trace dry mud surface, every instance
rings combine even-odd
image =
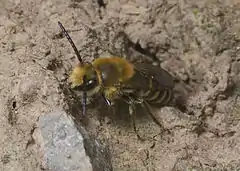
[[[11,0],[1,0],[0,7],[0,135],[1,139],[0,148],[0,171],[34,171],[41,170],[41,154],[39,150],[39,145],[35,142],[38,117],[58,108],[64,108],[76,116],[81,116],[81,105],[73,105],[64,83],[70,70],[77,62],[75,55],[69,44],[61,34],[56,21],[61,21],[70,33],[85,60],[88,61],[106,52],[136,59],[159,61],[164,68],[193,87],[196,92],[188,99],[188,108],[193,111],[193,115],[189,116],[173,108],[167,107],[155,111],[156,116],[162,118],[165,127],[171,129],[170,133],[160,134],[161,130],[151,119],[142,116],[137,119],[137,127],[142,136],[154,137],[155,140],[139,141],[132,129],[128,115],[123,111],[116,117],[109,116],[103,112],[98,112],[99,106],[95,105],[89,106],[87,127],[90,132],[109,145],[114,170],[137,170],[162,171],[194,169],[199,170],[229,170],[240,169],[240,99],[239,95],[240,65],[240,6],[238,0],[220,1],[194,1],[174,0],[170,1],[160,0],[110,0],[101,6],[101,1],[93,0],[73,0],[69,1],[59,0]],[[202,125],[208,125],[210,129],[204,130]],[[131,48],[128,44],[136,44]],[[126,33],[127,38],[120,33]]]

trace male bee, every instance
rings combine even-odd
[[[150,64],[138,63],[133,64],[124,58],[118,57],[101,57],[94,59],[90,64],[83,61],[75,45],[67,32],[61,23],[59,21],[58,23],[64,34],[70,43],[76,54],[80,63],[73,70],[70,76],[71,88],[83,92],[82,100],[83,110],[83,116],[86,112],[86,98],[97,94],[102,96],[108,106],[112,106],[116,100],[120,99],[126,102],[129,106],[129,113],[131,116],[134,129],[139,139],[140,137],[136,130],[135,121],[135,115],[136,105],[140,104],[143,108],[147,110],[151,117],[159,124],[150,110],[151,105],[165,106],[168,105],[172,106],[177,104],[174,94],[174,90],[175,78],[165,70],[159,67],[154,66]],[[184,105],[178,107],[182,110],[184,110]]]

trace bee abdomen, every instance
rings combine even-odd
[[[173,91],[170,89],[162,89],[164,90],[154,91],[150,91],[147,96],[143,97],[145,100],[151,104],[166,105],[172,102],[173,96]]]

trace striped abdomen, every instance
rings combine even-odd
[[[126,85],[126,83],[122,89],[123,93],[124,94],[132,98],[132,99],[136,99],[136,100],[148,102],[150,104],[154,105],[163,106],[167,105],[172,104],[174,94],[173,91],[172,87],[168,87],[160,86],[160,84],[152,77],[149,78],[141,76],[142,77],[138,77],[137,76],[138,80],[134,80],[134,82],[131,82],[131,84]],[[133,84],[136,83],[138,84]]]
[[[156,89],[154,90],[139,90],[135,92],[138,97],[144,100],[150,104],[152,104],[162,106],[167,105],[171,103],[173,99],[173,91],[170,89],[160,89],[156,90]]]
[[[143,65],[140,70],[139,68],[135,70],[135,73],[131,79],[130,79],[122,85],[121,90],[124,95],[127,95],[124,97],[129,97],[136,100],[141,101],[139,102],[144,101],[148,103],[149,104],[159,106],[174,106],[181,110],[183,113],[186,109],[186,95],[184,95],[184,93],[180,91],[176,91],[176,85],[175,78],[162,69],[161,68],[147,67]]]
[[[156,67],[143,64],[142,66],[138,65],[133,76],[126,82],[123,83],[121,87],[121,91],[127,96],[133,99],[139,100],[140,101],[144,101],[150,104],[160,106],[171,105],[174,99],[173,97],[174,95],[173,91],[174,85],[174,78],[168,73],[164,70],[160,68],[156,68]]]

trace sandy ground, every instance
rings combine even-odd
[[[171,129],[171,133],[160,134],[160,128],[149,118],[142,116],[137,121],[137,126],[141,135],[150,137],[155,136],[154,140],[139,141],[132,129],[128,115],[123,115],[124,111],[118,112],[120,116],[112,117],[103,112],[97,112],[98,105],[89,106],[87,126],[90,132],[108,144],[110,148],[114,170],[136,170],[163,171],[192,169],[205,170],[221,169],[232,170],[240,167],[240,100],[238,96],[240,92],[240,52],[240,6],[237,0],[227,1],[200,1],[132,0],[112,0],[106,3],[106,8],[99,6],[98,1],[82,0],[73,0],[69,1],[59,0],[52,1],[30,0],[1,0],[0,7],[0,126],[0,171],[34,171],[41,170],[41,155],[39,147],[34,138],[38,117],[58,108],[68,109],[75,116],[81,116],[81,107],[78,102],[74,107],[64,84],[70,70],[78,62],[73,51],[66,40],[60,33],[57,21],[61,21],[70,33],[85,60],[89,61],[105,52],[109,52],[129,58],[145,60],[153,59],[159,61],[164,68],[174,75],[179,77],[195,89],[196,93],[189,98],[188,106],[193,112],[193,117],[180,113],[174,108],[167,107],[155,111],[156,116],[163,118],[164,126]],[[141,48],[130,49],[125,43],[130,40],[139,44]],[[201,129],[204,124],[210,127],[211,131]],[[128,36],[128,40],[120,34],[123,30]],[[198,121],[190,119],[196,117]]]

